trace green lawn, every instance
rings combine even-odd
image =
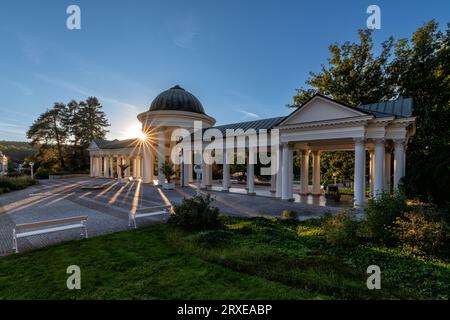
[[[326,244],[320,228],[320,221],[309,221],[296,223],[258,218],[253,219],[225,218],[228,230],[193,233],[186,233],[167,225],[160,225],[84,240],[75,241],[35,251],[0,258],[0,299],[336,299],[359,298],[363,299],[380,298],[446,298],[450,289],[450,268],[448,263],[404,257],[399,251],[377,247],[361,246],[353,250],[338,250]],[[380,265],[382,274],[382,290],[367,290],[365,269],[371,264]],[[75,264],[81,268],[82,290],[67,290],[66,285],[66,267]]]

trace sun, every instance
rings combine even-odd
[[[145,141],[147,138],[147,137],[142,131],[141,125],[140,124],[136,124],[129,127],[125,130],[124,134],[124,138],[128,139],[137,138],[141,140],[141,141]]]

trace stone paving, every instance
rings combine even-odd
[[[196,194],[195,186],[170,190],[164,190],[160,188],[135,181],[120,185],[116,180],[95,178],[70,178],[66,179],[41,181],[39,185],[23,190],[5,194],[0,196],[0,255],[12,254],[12,231],[15,224],[25,223],[83,215],[88,216],[88,232],[90,237],[129,229],[128,224],[128,213],[140,207],[148,207],[169,204],[173,205],[181,202],[184,197],[191,197]],[[218,207],[223,214],[248,217],[261,216],[272,216],[279,217],[284,209],[295,210],[301,214],[300,219],[319,216],[327,210],[337,212],[341,208],[307,204],[300,202],[287,202],[272,198],[259,195],[253,196],[243,194],[238,188],[235,192],[222,192],[213,187],[209,192],[214,199],[213,205]],[[64,241],[80,239],[80,230],[70,230],[19,239],[20,252]],[[166,217],[146,217],[138,220],[138,227],[147,224],[164,222]],[[85,190],[81,188],[94,185],[101,184],[105,187],[99,190]]]

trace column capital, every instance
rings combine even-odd
[[[364,143],[366,142],[366,138],[364,137],[356,137],[358,138],[353,138],[353,141],[356,143]]]
[[[405,139],[393,139],[393,141],[395,146],[401,145],[405,146],[405,141],[406,143]]]
[[[373,141],[375,144],[379,144],[387,142],[386,141],[386,139],[384,138],[375,138],[377,139],[373,139]]]
[[[312,151],[308,149],[303,149],[301,150],[302,156],[306,156],[310,154],[309,153]]]

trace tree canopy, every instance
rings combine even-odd
[[[416,118],[417,132],[412,138],[407,149],[407,169],[403,184],[404,191],[410,196],[443,204],[449,199],[450,171],[449,131],[450,109],[450,69],[449,24],[445,32],[440,30],[438,23],[432,20],[416,30],[410,39],[401,39],[396,41],[391,37],[382,43],[380,52],[376,56],[372,36],[373,30],[359,30],[359,42],[355,43],[334,44],[328,47],[331,55],[327,64],[323,64],[320,72],[311,72],[310,77],[306,82],[307,88],[299,87],[290,107],[299,107],[314,94],[319,93],[353,106],[394,99],[400,96],[413,98],[413,114]],[[328,163],[339,163],[338,159],[328,159]],[[335,153],[336,158],[342,157],[341,153]],[[323,169],[328,173],[328,168]]]
[[[70,101],[67,105],[63,103],[55,103],[53,107],[47,110],[36,119],[27,132],[27,138],[31,140],[31,144],[39,150],[35,160],[49,167],[58,164],[58,169],[65,170],[69,167],[74,171],[87,169],[89,165],[86,149],[94,138],[104,138],[107,132],[106,127],[109,126],[105,113],[101,110],[102,106],[96,97],[90,97],[85,101],[78,102],[74,100]]]

